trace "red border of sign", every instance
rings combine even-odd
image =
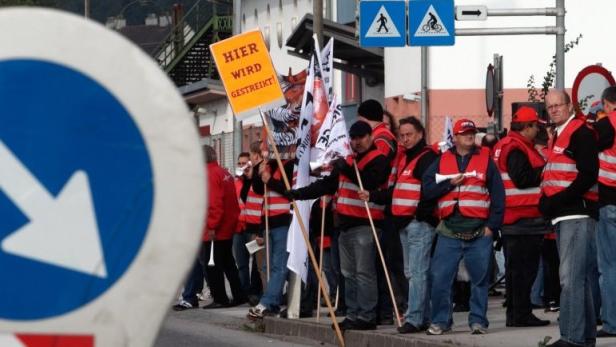
[[[616,85],[616,82],[610,71],[599,65],[590,65],[581,70],[577,75],[574,81],[572,88],[572,100],[574,108],[578,117],[586,116],[579,107],[578,90],[583,79],[590,74],[597,73],[605,77],[610,84],[612,86]]]
[[[496,88],[495,84],[496,84],[494,72],[494,66],[490,63],[487,68],[486,74],[485,91],[485,96],[486,110],[488,114],[489,117],[492,117],[494,109],[494,105],[496,102],[495,88]],[[492,107],[489,107],[488,102],[488,79],[491,78],[492,80],[492,91],[491,89],[492,95]]]

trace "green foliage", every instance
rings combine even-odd
[[[530,76],[527,82],[528,97],[528,101],[533,102],[543,102],[547,93],[551,87],[553,87],[556,74],[555,72],[556,62],[556,55],[554,55],[546,73],[543,79],[540,91],[535,86],[535,79],[534,74]],[[580,34],[576,37],[577,38],[564,45],[564,53],[566,53],[579,44],[580,40],[583,36]]]

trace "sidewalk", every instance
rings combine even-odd
[[[535,315],[542,319],[549,319],[552,323],[547,327],[525,328],[505,328],[505,310],[502,306],[503,297],[490,297],[488,316],[490,326],[486,335],[470,335],[467,320],[468,313],[454,313],[454,327],[452,331],[440,336],[429,336],[424,333],[403,335],[397,333],[394,326],[379,326],[377,331],[349,331],[345,333],[346,346],[367,346],[400,347],[404,346],[421,347],[445,347],[456,346],[489,347],[497,346],[518,347],[535,347],[547,336],[552,336],[551,343],[559,338],[559,332],[557,318],[559,313],[545,313],[541,309],[534,310]],[[208,316],[207,320],[213,319],[226,322],[226,326],[244,329],[249,328],[272,335],[292,336],[310,340],[327,345],[336,345],[335,335],[331,327],[331,322],[326,309],[322,309],[320,323],[316,323],[316,318],[292,319],[286,319],[267,317],[263,320],[263,326],[253,323],[246,318],[247,305],[235,308],[208,310],[194,310],[178,313],[184,314]],[[616,338],[597,339],[596,347],[603,347],[616,346]],[[337,318],[341,321],[342,317]]]

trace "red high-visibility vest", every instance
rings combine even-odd
[[[251,186],[248,192],[246,201],[245,206],[245,222],[248,224],[261,224],[261,217],[263,213],[263,202],[264,200],[263,195],[260,195],[254,192]]]
[[[566,189],[575,179],[578,173],[576,162],[565,154],[565,150],[569,145],[572,134],[582,126],[587,126],[584,121],[574,118],[567,125],[563,131],[559,134],[555,143],[550,143],[547,163],[542,174],[541,193],[549,197],[552,196]],[[584,199],[592,201],[598,201],[598,190],[596,184],[592,188],[583,195]]]
[[[336,210],[339,214],[351,217],[360,218],[368,218],[368,217],[365,207],[364,201],[360,199],[358,193],[360,188],[356,184],[343,174],[340,174],[339,179],[339,184],[336,201]],[[362,171],[366,165],[379,155],[383,155],[377,148],[367,153],[357,164],[359,171]],[[369,202],[368,204],[371,215],[375,220],[382,220],[384,217],[384,206]],[[352,159],[348,157],[347,162],[352,166]]]
[[[385,123],[381,123],[372,130],[372,135],[373,141],[375,145],[380,151],[384,156],[389,156],[390,153],[396,151],[397,148],[396,139],[392,132],[388,129]]]
[[[410,217],[414,216],[420,201],[421,193],[421,181],[413,176],[414,171],[418,161],[422,157],[427,153],[433,150],[429,147],[426,147],[414,158],[406,165],[406,154],[401,158],[396,166],[397,178],[393,191],[391,206],[391,213],[395,216],[406,216]]]
[[[539,186],[535,187],[522,189],[517,188],[507,172],[507,164],[508,156],[512,150],[519,150],[523,152],[528,159],[532,168],[536,169],[545,165],[545,161],[541,154],[534,148],[532,143],[517,132],[511,131],[509,135],[498,142],[494,148],[494,160],[502,178],[506,194],[505,203],[504,225],[512,224],[523,218],[536,218],[541,216],[538,207],[541,192]]]
[[[599,169],[598,181],[603,184],[612,188],[616,188],[616,142],[615,140],[611,147],[599,153],[599,157],[600,171]],[[609,121],[616,130],[616,112],[612,112],[607,115]]]
[[[290,201],[285,197],[279,193],[272,190],[268,188],[267,193],[268,211],[269,217],[273,217],[290,213]],[[277,180],[282,180],[282,175],[281,170],[284,170],[285,161],[282,168],[278,167],[272,177]]]
[[[466,177],[461,185],[458,186],[440,198],[438,202],[438,210],[440,219],[445,219],[453,213],[456,205],[463,216],[473,218],[487,219],[489,214],[490,200],[489,194],[486,184],[486,180],[488,165],[490,159],[490,150],[485,147],[481,147],[478,153],[473,153],[466,169],[466,173],[476,171],[476,177]],[[460,173],[457,163],[456,156],[452,151],[448,150],[441,156],[438,173],[445,175],[457,174]]]

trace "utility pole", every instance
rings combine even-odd
[[[556,0],[556,27],[557,31],[556,38],[556,66],[555,70],[556,74],[555,83],[555,87],[558,89],[564,89],[564,81],[565,59],[564,55],[565,37],[565,12],[566,14],[565,5],[565,0]]]
[[[233,146],[234,164],[242,150],[243,128],[242,122],[235,119],[235,117],[232,117],[233,121]],[[233,35],[237,35],[241,33],[241,0],[233,0]]]
[[[90,18],[90,0],[84,0],[84,17],[86,18]]]
[[[313,0],[313,33],[317,35],[317,40],[319,45],[323,45],[323,0]]]

